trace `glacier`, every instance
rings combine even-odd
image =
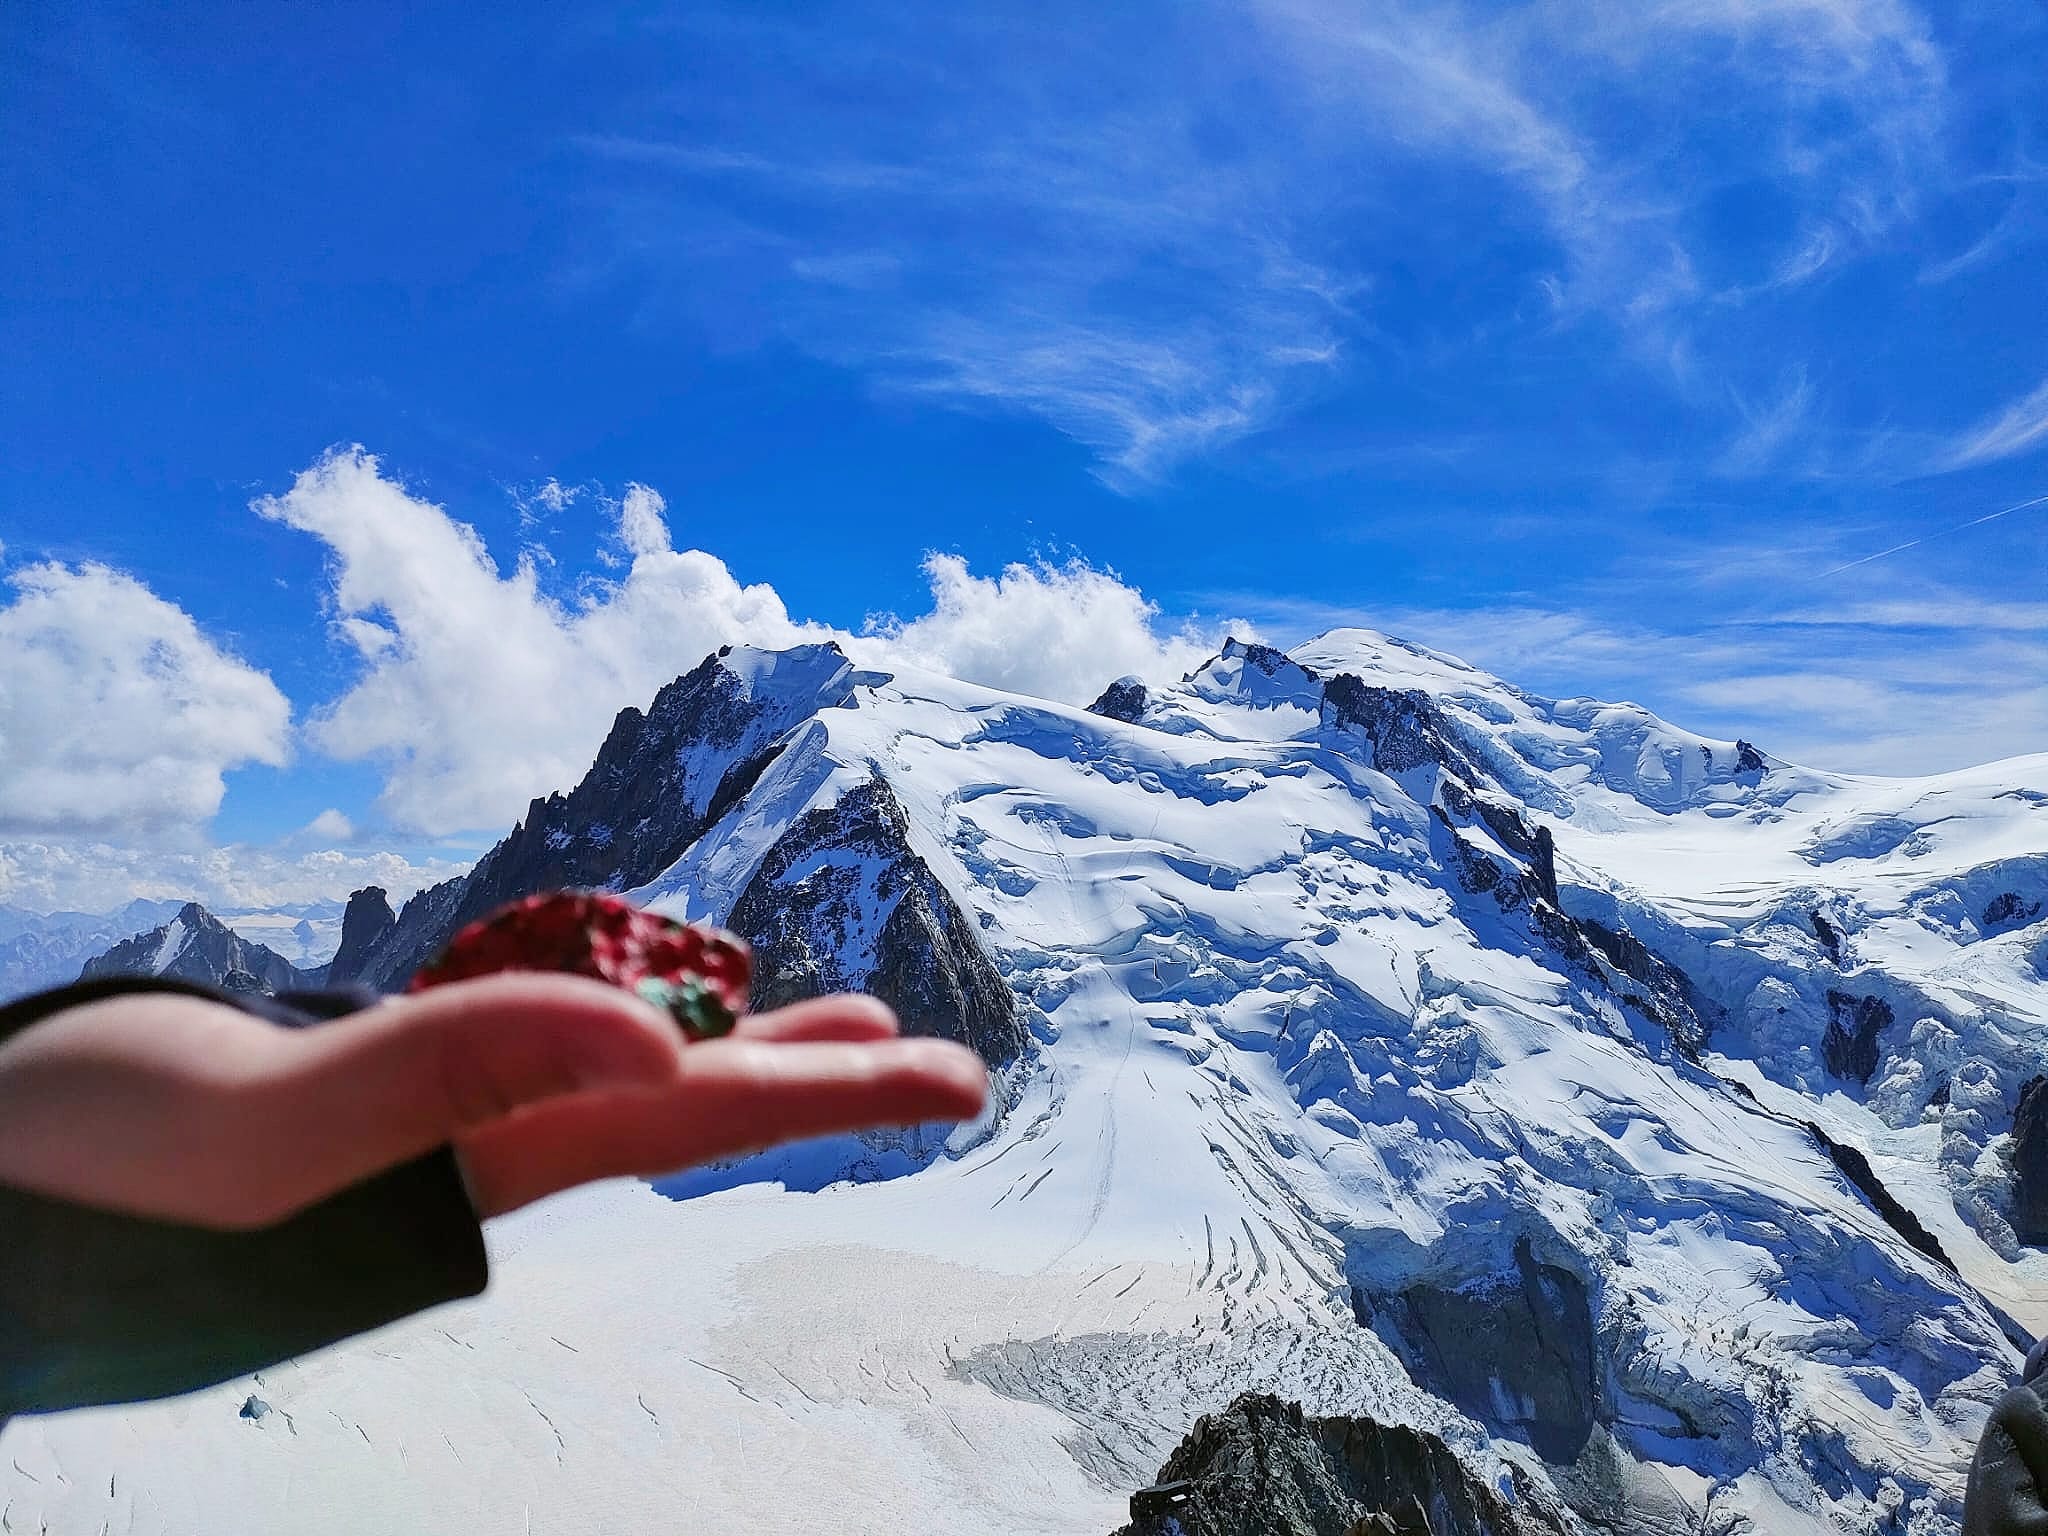
[[[925,924],[991,965],[1009,997],[979,1037],[999,1079],[991,1115],[952,1132],[817,1143],[659,1182],[599,1185],[494,1224],[492,1291],[322,1354],[173,1402],[15,1422],[0,1445],[0,1526],[57,1533],[733,1530],[1108,1533],[1195,1419],[1247,1391],[1434,1431],[1500,1496],[1574,1528],[1652,1532],[1953,1531],[1974,1436],[2048,1314],[2048,1267],[2013,1227],[2012,1104],[2048,1063],[2048,757],[1912,781],[1829,774],[1686,731],[1632,705],[1538,698],[1451,657],[1365,630],[1337,630],[1287,652],[1237,642],[1183,680],[1123,680],[1087,711],[908,670],[864,672],[830,646],[720,653],[698,671],[716,710],[629,711],[587,785],[536,810],[478,871],[563,861],[676,915],[726,920],[770,872],[830,978],[869,976],[907,881],[871,843],[819,840],[837,812],[878,798],[901,809],[902,859],[932,879]],[[484,892],[475,886],[424,894],[404,944]],[[613,850],[685,844],[651,879]]]

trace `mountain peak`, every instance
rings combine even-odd
[[[84,964],[80,980],[116,975],[165,976],[220,987],[234,983],[233,989],[271,992],[291,990],[307,980],[291,963],[267,947],[240,937],[198,901],[187,901],[170,921],[124,940]]]

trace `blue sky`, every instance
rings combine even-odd
[[[5,704],[0,900],[53,901],[237,879],[250,897],[442,869],[587,760],[602,723],[704,643],[882,626],[916,660],[1047,692],[1082,692],[1108,659],[1169,668],[1232,627],[1284,642],[1357,621],[1454,649],[1538,691],[1636,697],[1678,721],[1844,770],[1919,772],[2048,747],[2048,505],[1977,521],[2048,493],[2046,23],[2036,7],[1871,0],[1620,0],[1457,7],[1256,0],[1235,6],[662,5],[563,8],[8,6],[0,19],[0,530],[19,683]],[[430,596],[452,559],[483,573]]]

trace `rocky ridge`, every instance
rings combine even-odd
[[[269,948],[242,938],[197,902],[184,905],[170,921],[120,942],[82,967],[81,980],[120,975],[156,975],[239,991],[281,993],[318,982],[321,973],[303,973]]]
[[[1134,1520],[1116,1536],[1561,1536],[1570,1528],[1561,1515],[1545,1508],[1532,1487],[1511,1487],[1511,1498],[1473,1477],[1441,1438],[1426,1432],[1356,1416],[1312,1417],[1270,1395],[1247,1394],[1220,1413],[1201,1418],[1159,1472],[1160,1497],[1134,1499]],[[1138,1512],[1155,1501],[1168,1507],[1158,1514]]]

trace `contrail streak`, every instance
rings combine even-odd
[[[1965,522],[1946,529],[1904,542],[1883,550],[1842,564],[1821,573],[1813,579],[1820,580],[1874,562],[1933,540],[1947,537],[2030,508],[2048,504],[2048,495],[2044,495]]]

